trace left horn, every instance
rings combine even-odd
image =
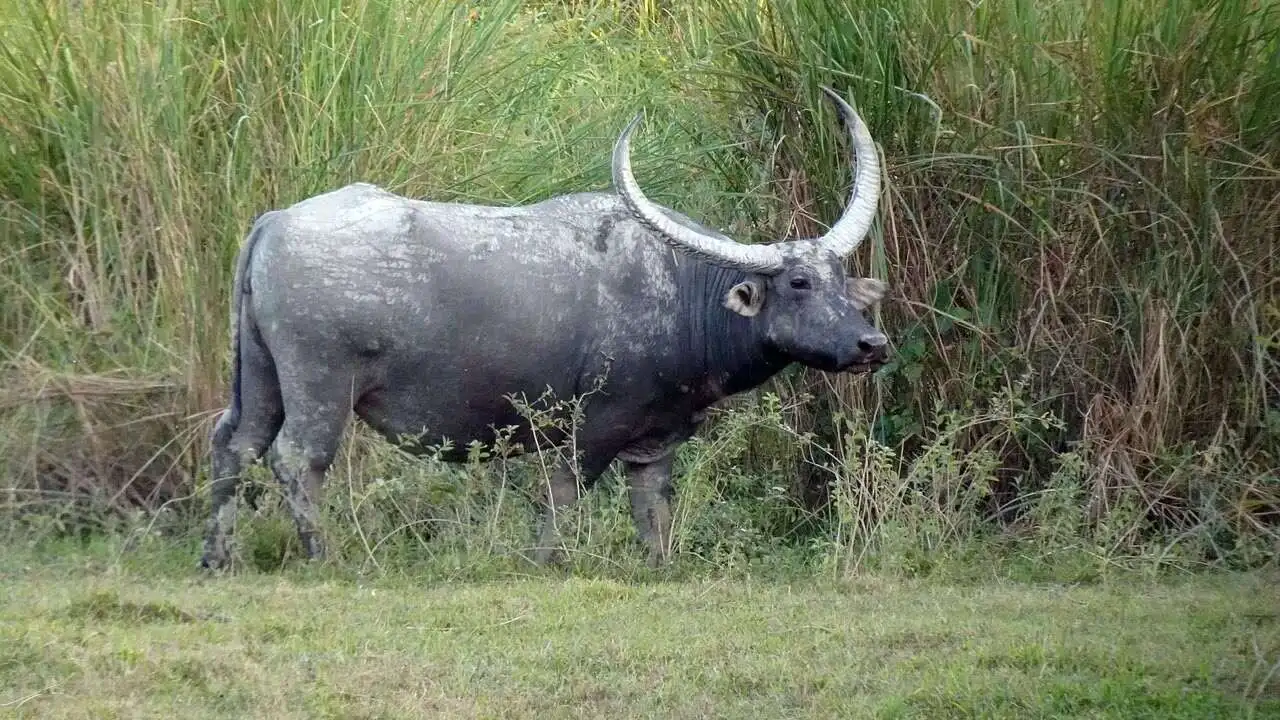
[[[823,86],[822,90],[833,102],[850,134],[857,169],[852,194],[842,215],[826,234],[814,241],[843,258],[858,247],[870,229],[876,214],[880,188],[880,163],[876,147],[868,128],[854,109],[830,88]]]

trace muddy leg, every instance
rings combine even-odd
[[[213,433],[211,453],[213,474],[211,498],[212,511],[207,526],[201,567],[208,569],[219,569],[225,567],[230,559],[230,541],[234,534],[236,515],[236,490],[241,480],[244,466],[253,463],[264,453],[271,442],[273,433],[259,432],[238,433],[228,428],[228,424],[221,420]]]
[[[248,335],[241,349],[241,373],[239,385],[238,412],[233,408],[223,413],[211,434],[212,510],[207,526],[200,566],[207,569],[219,569],[227,566],[230,559],[230,540],[234,533],[236,510],[236,492],[245,465],[255,462],[264,455],[280,428],[283,418],[283,410],[274,365],[265,349],[252,335]]]
[[[648,562],[650,567],[658,567],[666,562],[671,552],[671,539],[673,486],[671,480],[674,453],[662,459],[651,463],[643,464],[626,462],[632,516],[641,538],[649,549]]]
[[[241,478],[242,466],[240,459],[230,446],[235,430],[229,412],[224,412],[214,429],[211,439],[212,491],[211,503],[212,509],[207,525],[203,551],[200,566],[207,569],[219,569],[226,566],[229,559],[229,537],[233,534],[236,512],[235,493]]]
[[[318,560],[325,556],[324,544],[319,534],[318,519],[318,506],[326,473],[336,454],[346,419],[346,412],[335,412],[325,415],[314,413],[299,415],[310,419],[305,426],[295,420],[293,415],[288,416],[270,452],[271,468],[284,489],[287,504],[297,527],[298,534],[309,559]]]
[[[559,462],[544,487],[544,513],[541,523],[538,545],[534,558],[536,563],[542,565],[563,563],[564,559],[561,537],[557,527],[562,513],[578,500],[579,478],[583,487],[591,488],[613,460],[613,450],[602,452],[598,450],[582,458],[576,478],[571,462],[566,460]]]
[[[564,562],[564,556],[561,537],[558,530],[559,515],[566,509],[576,503],[578,496],[577,479],[569,461],[565,460],[557,464],[544,488],[543,502],[545,506],[538,542],[534,557],[536,563],[540,565],[559,564]]]

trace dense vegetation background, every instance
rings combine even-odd
[[[753,242],[817,232],[842,209],[850,176],[845,140],[817,86],[829,83],[858,105],[887,162],[879,224],[851,263],[893,286],[879,320],[894,341],[895,361],[871,378],[789,372],[763,392],[731,404],[680,456],[678,551],[725,568],[781,559],[838,572],[869,565],[925,573],[946,558],[995,558],[1079,576],[1120,564],[1256,566],[1274,561],[1280,538],[1280,321],[1276,242],[1280,221],[1280,5],[1263,0],[891,0],[434,2],[18,0],[0,9],[0,471],[6,526],[23,536],[118,527],[196,538],[207,504],[206,432],[227,395],[227,303],[234,255],[255,214],[358,179],[429,199],[509,204],[536,201],[562,192],[608,188],[610,146],[634,111],[648,111],[635,148],[638,176],[652,197]],[[338,556],[378,567],[399,556],[508,559],[530,542],[536,465],[520,461],[459,470],[407,459],[357,426],[327,486]],[[580,559],[614,564],[638,558],[620,487],[610,478],[581,505]],[[249,557],[269,565],[292,547],[286,515],[268,501],[239,529]]]

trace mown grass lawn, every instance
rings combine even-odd
[[[962,585],[868,577],[851,581],[625,580],[577,577],[548,571],[502,581],[456,583],[400,577],[364,582],[318,568],[208,578],[159,556],[151,569],[145,556],[118,563],[99,553],[36,554],[6,550],[0,565],[0,702],[4,713],[22,717],[971,717],[1046,717],[1187,718],[1280,716],[1280,683],[1274,674],[1280,648],[1280,595],[1274,575],[1217,575],[1158,582],[1133,579],[1076,587],[1006,582]]]

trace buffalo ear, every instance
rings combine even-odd
[[[888,287],[886,283],[874,278],[848,278],[847,283],[847,292],[856,308],[863,310],[879,302],[885,294]]]
[[[758,314],[764,303],[764,292],[755,281],[744,281],[731,288],[726,295],[723,303],[725,307],[745,317],[752,317]]]

